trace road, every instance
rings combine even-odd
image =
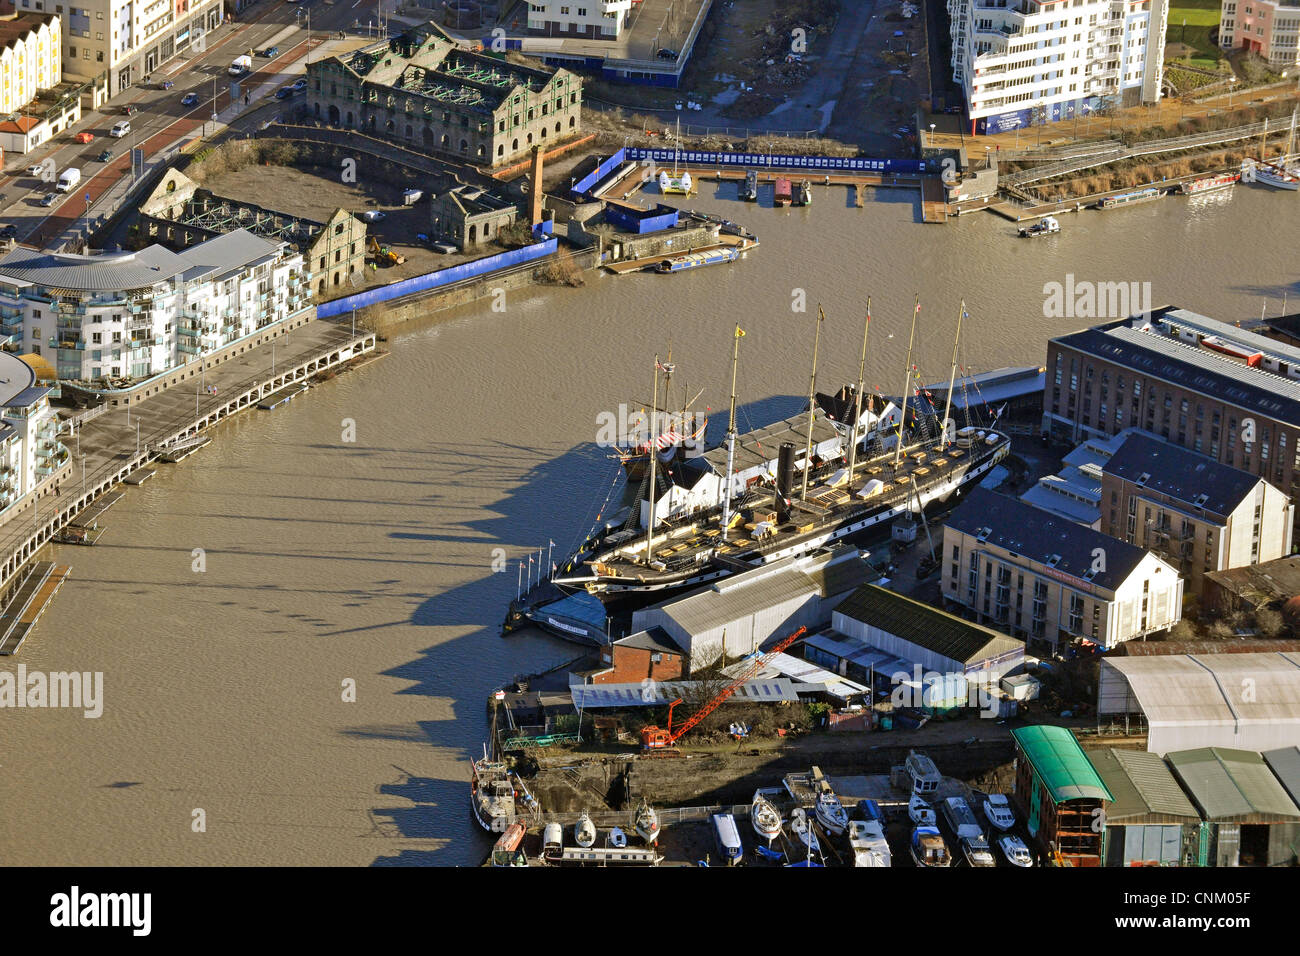
[[[211,32],[204,52],[174,59],[154,72],[149,81],[124,92],[97,111],[84,114],[79,124],[28,154],[13,154],[0,182],[0,224],[14,224],[18,241],[39,248],[63,233],[69,225],[92,210],[96,201],[122,178],[130,175],[130,150],[142,147],[147,158],[202,132],[205,124],[230,105],[230,81],[226,71],[236,56],[275,44],[281,52],[273,59],[254,57],[254,73],[241,79],[241,93],[253,95],[278,77],[284,86],[305,73],[306,55],[331,34],[359,23],[363,34],[380,0],[316,0],[301,3],[261,0],[237,22],[228,22]],[[50,180],[69,167],[81,168],[83,180],[67,194],[54,193],[53,183],[28,172],[28,166],[42,163]],[[127,105],[138,111],[129,118],[133,132],[117,140],[108,135],[112,125],[124,118]],[[95,140],[85,145],[73,139],[82,132],[92,133]],[[181,105],[186,93],[196,93],[198,102],[190,106]],[[114,157],[102,165],[96,158],[107,147]],[[49,208],[39,204],[48,192],[58,197]],[[163,81],[171,81],[172,89],[163,90]]]

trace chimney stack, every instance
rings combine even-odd
[[[532,149],[530,181],[530,223],[535,226],[543,222],[543,200],[544,196],[542,183],[543,165],[543,155],[539,145],[534,145]]]

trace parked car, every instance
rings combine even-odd
[[[26,171],[30,176],[40,177],[44,171],[46,167],[44,163],[36,163],[27,167]]]
[[[113,150],[105,148],[96,156],[97,162],[104,163],[110,162],[114,157]]]
[[[368,210],[362,213],[361,217],[365,222],[372,223],[381,221],[387,216],[383,211],[375,210]]]
[[[11,223],[3,226],[0,230],[0,239],[8,239],[15,238],[17,234],[17,227]]]
[[[94,138],[94,133],[86,131],[75,134],[75,138],[78,143],[85,144],[92,142]]]
[[[263,58],[272,59],[279,55],[280,51],[278,46],[271,46],[263,50],[259,55],[263,57]]]
[[[59,199],[58,194],[52,192],[46,194],[38,203],[43,207],[50,207]]]
[[[680,54],[676,51],[670,48],[660,48],[657,52],[657,57],[664,59],[676,60]]]
[[[163,80],[159,85],[160,89],[164,90],[164,91],[172,89],[174,85],[173,81],[167,80]]]
[[[292,96],[296,91],[293,87],[289,86],[290,87],[283,87],[276,91],[275,98],[278,100],[283,100]]]
[[[109,132],[109,135],[114,138],[120,138],[128,135],[131,131],[131,126],[130,122],[126,120],[116,122]]]
[[[189,92],[181,99],[181,105],[185,107],[191,107],[197,105],[199,98],[198,94],[194,92]]]
[[[138,113],[139,109],[133,105],[126,105],[121,108],[122,115],[132,116]]]
[[[307,87],[307,82],[306,78],[300,78],[292,84],[292,88],[296,91],[304,91]]]

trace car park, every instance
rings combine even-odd
[[[194,92],[189,92],[181,99],[181,105],[187,107],[195,106],[199,100],[198,94]]]

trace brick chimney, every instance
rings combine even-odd
[[[543,155],[539,145],[533,145],[532,150],[530,180],[530,222],[533,226],[543,222],[543,201],[544,197],[542,181],[543,171]]]

